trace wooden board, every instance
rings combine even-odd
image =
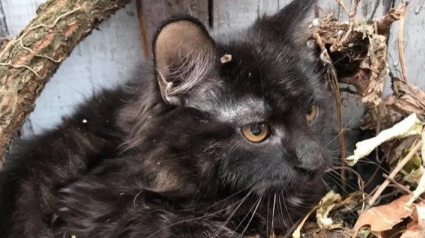
[[[425,73],[425,29],[425,0],[412,0],[410,4],[405,18],[403,36],[403,43],[406,62],[406,68],[408,81],[424,89],[425,85],[424,75]],[[389,53],[388,62],[390,69],[396,76],[401,77],[401,73],[400,60],[398,52],[398,30],[399,24],[397,23],[392,26],[389,42]],[[397,0],[395,4],[397,5],[401,3],[401,1]],[[388,93],[390,84],[386,84]]]
[[[40,132],[42,128],[48,128],[58,122],[61,116],[70,113],[77,103],[101,88],[110,87],[138,73],[140,63],[150,57],[151,40],[158,26],[169,16],[179,13],[186,13],[198,18],[213,31],[226,31],[230,33],[234,30],[248,26],[259,16],[266,14],[274,14],[291,0],[164,0],[160,1],[148,0],[134,0],[128,7],[118,12],[115,16],[103,23],[100,27],[101,31],[96,31],[82,43],[60,69],[37,101],[36,110],[31,114],[29,122],[25,124],[24,133]],[[425,58],[425,47],[423,33],[425,29],[425,0],[412,0],[405,24],[405,47],[409,80],[418,84],[421,88],[425,88],[425,80],[420,79],[424,72]],[[2,29],[8,29],[11,36],[17,34],[22,27],[28,23],[34,14],[37,6],[44,0],[0,0],[4,12],[5,20],[3,24],[0,10],[0,26],[5,25]],[[344,101],[343,106],[344,124],[347,128],[346,137],[351,139],[347,144],[350,151],[354,147],[355,135],[355,130],[363,113],[363,109],[359,98],[343,92]],[[361,0],[358,10],[357,18],[370,19],[379,17],[386,13],[393,2],[397,5],[401,0]],[[322,14],[329,13],[342,20],[347,20],[347,15],[334,0],[319,0]],[[394,26],[390,40],[390,54],[389,65],[395,73],[399,67],[397,48],[396,26]],[[332,126],[326,129],[332,143],[336,145],[337,139],[331,140],[338,134],[336,117],[327,124]],[[344,0],[345,6],[350,10],[352,0]],[[386,94],[390,92],[387,86]]]
[[[2,2],[0,2],[0,46],[1,44],[1,40],[2,42],[3,38],[7,37],[9,34],[5,16],[4,11],[2,4]]]

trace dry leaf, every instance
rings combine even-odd
[[[359,229],[364,226],[369,225],[372,232],[380,232],[385,231],[390,229],[397,224],[401,222],[404,218],[408,217],[412,214],[412,210],[406,207],[405,203],[410,199],[411,195],[405,195],[390,203],[385,205],[374,207],[362,213],[354,226],[355,236]]]
[[[383,144],[381,148],[385,155],[386,160],[389,165],[391,171],[397,166],[402,159],[406,157],[406,156],[410,151],[415,143],[420,137],[418,136],[410,136],[400,140],[394,140]],[[414,155],[411,162],[410,160],[403,169],[408,173],[414,169],[418,169],[420,167],[416,163],[418,162],[416,157],[419,157],[419,153]]]
[[[413,113],[424,116],[425,114],[425,92],[414,85],[408,83],[396,77],[392,77],[392,82],[393,94],[388,96],[381,105],[378,115],[378,117],[373,113],[369,113],[362,119],[361,126],[362,129],[367,129],[372,130],[376,128],[378,120],[379,118],[380,128],[385,129],[390,127],[400,120],[400,119],[409,115]]]
[[[331,191],[330,191],[323,197],[319,203],[318,207],[316,211],[316,215],[317,223],[321,229],[331,229],[338,228],[342,227],[342,224],[334,224],[332,219],[328,217],[330,211],[334,208],[336,204],[340,202],[342,199],[340,195]]]
[[[407,225],[407,229],[401,237],[402,238],[421,238],[425,237],[425,204],[421,204],[423,205],[416,205],[412,216],[413,220]]]
[[[382,131],[376,136],[372,138],[365,140],[356,143],[356,148],[353,155],[346,158],[346,162],[351,166],[357,163],[358,160],[370,154],[375,148],[379,146],[383,143],[394,139],[403,138],[407,137],[411,135],[417,135],[422,133],[423,123],[418,117],[415,112],[392,127]]]
[[[400,110],[411,113],[416,113],[420,115],[425,115],[425,92],[418,88],[418,87],[400,79],[393,76],[392,81],[392,87],[395,94],[398,98],[392,104],[396,110]]]
[[[423,166],[419,166],[417,169],[413,169],[408,173],[405,175],[404,180],[410,183],[418,183],[422,177],[424,173],[424,168]],[[413,161],[417,161],[419,157],[417,155],[412,158]]]

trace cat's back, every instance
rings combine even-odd
[[[125,134],[117,122],[119,113],[126,104],[134,98],[132,90],[126,86],[120,86],[113,90],[105,90],[88,100],[78,107],[72,115],[63,118],[61,124],[55,128],[28,139],[17,139],[11,146],[11,152],[6,157],[5,163],[0,172],[0,237],[6,237],[10,231],[12,214],[16,219],[13,223],[19,226],[31,226],[33,231],[38,229],[37,224],[25,224],[24,220],[20,221],[19,217],[24,217],[48,213],[50,209],[47,205],[53,191],[59,187],[63,186],[75,179],[80,175],[88,172],[103,160],[114,158]],[[43,221],[46,217],[38,217],[38,220]]]

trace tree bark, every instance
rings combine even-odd
[[[7,148],[16,131],[21,127],[28,114],[33,110],[35,100],[41,92],[45,85],[61,64],[78,44],[82,40],[103,20],[108,17],[129,2],[131,0],[49,0],[41,5],[37,11],[37,16],[22,30],[18,36],[2,44],[0,51],[0,159],[0,169]]]

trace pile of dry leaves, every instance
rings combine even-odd
[[[392,23],[400,19],[400,30],[402,30],[403,19],[409,2],[405,2],[397,8],[391,9],[389,13],[377,21],[363,22],[355,19],[357,5],[351,12],[346,11],[350,18],[348,22],[340,22],[333,19],[331,15],[314,20],[311,26],[316,29],[315,38],[322,51],[321,60],[329,66],[328,75],[329,83],[335,93],[341,130],[342,130],[340,97],[338,83],[352,84],[367,109],[367,114],[362,120],[361,129],[374,132],[375,137],[356,143],[356,149],[351,156],[345,157],[343,133],[340,133],[341,167],[347,173],[352,173],[358,176],[357,191],[346,194],[330,191],[303,221],[299,223],[292,234],[293,238],[302,237],[382,237],[425,238],[425,196],[421,195],[425,192],[424,160],[425,156],[425,132],[424,128],[425,104],[425,92],[408,82],[405,71],[402,32],[399,36],[399,52],[403,78],[397,78],[390,73],[387,66],[387,40]],[[384,170],[376,170],[372,179],[381,178],[383,182],[369,191],[364,191],[365,183],[360,172],[356,172],[354,165],[374,153],[381,155],[375,161],[381,169],[386,166]],[[383,99],[384,80],[391,79],[393,94]],[[345,9],[341,1],[336,1]],[[354,1],[355,5],[360,1]]]

